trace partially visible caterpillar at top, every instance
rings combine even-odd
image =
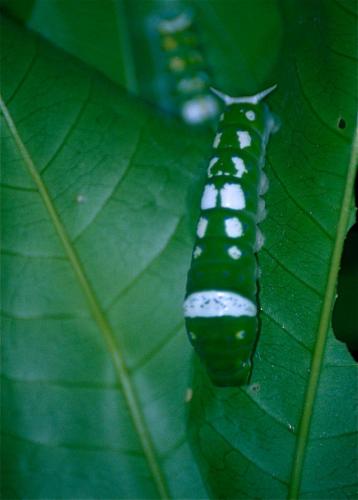
[[[193,23],[193,15],[187,10],[174,17],[163,18],[158,22],[157,27],[160,37],[161,48],[165,55],[167,69],[171,77],[173,94],[180,109],[181,115],[185,122],[192,125],[201,124],[212,120],[218,115],[219,109],[217,100],[209,89],[209,77],[205,68],[205,64]]]
[[[213,383],[219,386],[236,386],[248,383],[251,371],[251,360],[256,342],[258,325],[257,312],[257,270],[256,253],[263,244],[263,236],[256,225],[266,217],[265,202],[261,197],[268,189],[268,180],[263,171],[266,146],[270,135],[276,128],[275,121],[267,105],[261,103],[262,99],[275,89],[276,85],[253,96],[234,98],[212,89],[228,105],[220,119],[219,127],[213,143],[213,154],[209,164],[206,184],[201,199],[201,213],[197,228],[197,236],[188,275],[184,312],[189,339],[203,362]]]

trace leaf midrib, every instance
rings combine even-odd
[[[289,500],[296,500],[299,496],[304,462],[313,412],[326,345],[329,328],[329,324],[336,286],[336,282],[345,235],[348,226],[355,174],[358,157],[358,132],[356,128],[354,140],[353,141],[351,160],[347,172],[345,189],[336,233],[335,242],[332,254],[326,289],[322,306],[316,342],[313,353],[309,378],[303,404],[303,409],[299,426],[296,443],[296,447],[293,459],[288,497]]]
[[[120,350],[113,330],[101,308],[98,300],[78,256],[62,223],[45,185],[29,153],[20,136],[13,119],[0,93],[0,109],[27,169],[37,188],[47,210],[50,218],[64,248],[66,254],[86,298],[93,317],[104,339],[113,362],[129,411],[133,425],[136,430],[151,472],[159,494],[159,498],[165,499],[169,497],[168,489],[155,453],[154,446],[141,409],[135,389],[132,384],[125,361]]]

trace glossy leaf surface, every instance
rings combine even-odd
[[[185,436],[185,392],[189,377],[188,366],[190,351],[183,332],[181,305],[190,245],[184,207],[188,185],[195,180],[194,170],[202,164],[205,151],[200,149],[181,126],[158,119],[150,112],[77,63],[6,21],[2,31],[6,36],[2,115],[3,151],[7,161],[2,177],[3,203],[3,320],[4,338],[2,391],[5,411],[3,415],[5,484],[5,497],[55,497],[155,498],[159,496],[190,497],[198,490],[205,494]],[[168,161],[167,148],[172,152]]]

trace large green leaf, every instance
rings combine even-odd
[[[262,272],[260,288],[262,330],[254,362],[255,366],[251,386],[240,390],[216,390],[198,375],[191,421],[198,452],[207,478],[215,497],[242,498],[312,498],[316,499],[357,497],[357,445],[356,428],[357,372],[355,364],[344,346],[335,340],[330,325],[330,317],[342,244],[346,231],[357,158],[351,143],[355,128],[356,22],[347,3],[327,2],[318,5],[313,2],[300,3],[299,14],[294,2],[282,4],[287,26],[278,74],[279,91],[273,99],[275,111],[281,119],[281,130],[270,143],[267,171],[272,185],[267,197],[269,216],[262,226],[267,241],[259,256]]]
[[[184,214],[188,186],[195,180],[206,155],[204,135],[194,141],[182,127],[161,119],[70,59],[7,22],[2,28],[4,39],[2,114],[3,153],[7,161],[2,177],[3,203],[3,320],[4,336],[2,392],[5,410],[3,414],[4,494],[6,498],[141,498],[206,496],[188,446],[185,427],[185,393],[189,378],[188,367],[190,349],[184,337],[181,306],[190,251],[189,226]]]
[[[192,457],[186,440],[184,394],[189,381],[189,350],[182,331],[181,304],[191,245],[190,226],[185,214],[193,214],[208,156],[210,136],[196,132],[192,139],[186,130],[147,109],[68,58],[11,27],[7,33],[9,45],[5,53],[7,71],[3,78],[6,123],[4,133],[9,169],[4,174],[4,285],[8,291],[3,301],[5,337],[3,393],[7,410],[3,418],[7,474],[4,495],[8,497],[176,497],[199,498],[207,496],[195,465],[198,458],[204,481],[216,498],[297,498],[302,480],[302,498],[354,497],[355,414],[356,372],[344,346],[335,341],[329,326],[340,252],[347,223],[355,167],[351,144],[355,126],[354,55],[355,25],[353,2],[328,2],[208,1],[194,3],[214,83],[227,92],[250,92],[276,80],[280,87],[269,103],[281,120],[281,129],[270,142],[268,168],[271,188],[266,198],[270,214],[263,225],[267,243],[260,254],[262,325],[251,386],[238,390],[214,390],[198,366],[189,424],[197,459]],[[160,104],[160,94],[147,95],[145,78],[151,70],[134,36],[132,52],[124,43],[108,67],[115,72],[117,57],[136,68],[142,94]],[[55,42],[105,72],[89,53],[74,50],[78,41],[62,45],[58,40],[85,39],[71,27],[71,20],[58,29]],[[138,27],[139,39],[149,9],[164,2],[135,2],[127,26]],[[45,34],[44,5],[50,22],[56,20],[54,5],[71,9],[69,2],[37,2],[36,29]],[[114,40],[116,24],[107,22],[101,46]],[[102,13],[105,19],[111,2],[105,2]],[[128,76],[119,80],[130,89]]]

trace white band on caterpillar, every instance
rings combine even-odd
[[[184,303],[184,316],[193,318],[196,317],[204,317],[208,318],[212,317],[234,316],[233,317],[249,316],[253,317],[256,315],[257,311],[256,305],[248,299],[236,293],[226,291],[214,290],[207,291],[195,292],[187,297]]]

